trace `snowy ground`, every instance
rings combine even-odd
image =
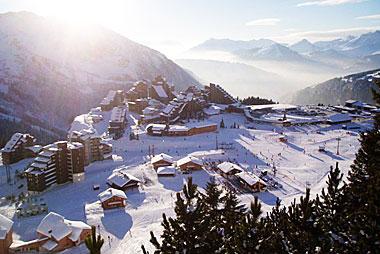
[[[241,114],[223,114],[208,118],[207,123],[220,123],[222,117],[227,128],[235,122],[240,125],[239,129],[219,129],[218,133],[210,133],[187,137],[154,137],[145,135],[143,128],[139,129],[134,125],[133,129],[139,132],[140,140],[129,141],[129,128],[122,139],[109,141],[115,146],[113,160],[93,163],[86,168],[86,180],[80,183],[58,186],[41,194],[50,211],[54,211],[71,220],[81,220],[99,227],[105,242],[102,253],[141,253],[141,243],[151,249],[149,230],[159,234],[162,229],[160,225],[163,212],[172,217],[175,193],[181,190],[186,178],[191,176],[200,187],[204,187],[212,175],[222,184],[233,185],[235,183],[228,183],[214,172],[204,170],[185,175],[179,173],[174,177],[158,178],[148,161],[149,146],[154,145],[155,154],[165,152],[178,159],[189,154],[195,155],[205,160],[235,160],[249,171],[257,171],[256,167],[277,166],[277,173],[275,178],[283,188],[255,194],[242,191],[239,195],[241,201],[248,204],[256,194],[262,202],[264,211],[269,211],[279,197],[283,204],[288,204],[295,198],[303,194],[306,186],[310,187],[313,194],[318,193],[324,186],[330,166],[338,162],[344,173],[348,171],[359,145],[357,133],[344,131],[338,126],[309,126],[284,128],[248,123]],[[97,195],[106,188],[106,179],[116,167],[127,166],[127,171],[144,181],[144,185],[138,190],[127,191],[128,203],[127,208],[108,211],[103,211],[99,205]],[[5,196],[18,193],[26,188],[25,180],[19,180],[12,187],[4,181],[4,170],[0,169],[1,188],[0,213],[14,220],[14,239],[29,240],[35,238],[35,229],[44,215],[19,219],[14,216],[15,207],[5,200]],[[104,121],[94,125],[100,135],[106,130],[109,114],[104,114]],[[12,166],[12,171],[24,168],[30,160],[25,160]],[[66,253],[87,253],[83,245],[65,252]],[[223,143],[232,143],[229,150],[215,150],[217,142],[220,149]],[[288,139],[286,143],[279,142],[279,132],[284,132]],[[136,116],[128,115],[129,125],[136,123]],[[340,155],[336,155],[338,136],[340,139]],[[322,153],[318,151],[320,145],[326,145],[326,152]],[[100,190],[96,191],[92,190],[92,184],[100,184]],[[189,125],[195,125],[199,123],[194,121]],[[21,184],[25,185],[18,189]]]

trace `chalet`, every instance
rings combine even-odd
[[[195,157],[191,156],[187,156],[177,161],[177,167],[182,171],[189,171],[198,170],[202,169],[203,165],[203,162],[199,159]]]
[[[159,167],[170,166],[174,163],[173,158],[173,157],[164,153],[162,153],[155,156],[151,159],[151,163],[153,166],[153,168],[157,170]]]
[[[257,176],[253,174],[250,174],[246,172],[242,172],[237,174],[236,175],[241,183],[242,183],[242,185],[254,192],[258,192],[262,191],[266,189],[266,184]]]
[[[107,183],[110,187],[124,191],[128,189],[138,188],[138,186],[141,181],[137,178],[132,175],[131,175],[120,170],[119,171],[115,171],[111,176],[107,178]]]
[[[1,150],[3,164],[6,165],[12,164],[26,158],[35,156],[35,155],[38,151],[34,150],[42,148],[40,147],[35,147],[35,144],[36,140],[33,136],[29,134],[15,133]],[[30,147],[34,147],[35,148],[35,149],[33,149],[26,149]]]
[[[0,214],[0,253],[4,254],[8,254],[9,253],[9,249],[11,245],[13,240],[12,237],[12,231],[13,221],[4,216]]]
[[[110,209],[120,207],[125,207],[127,198],[124,192],[120,190],[112,188],[108,188],[108,189],[100,193],[98,196],[101,202],[103,209]]]
[[[176,168],[173,166],[165,166],[163,167],[159,167],[157,170],[157,175],[160,176],[175,176],[176,172]]]
[[[23,253],[32,251],[46,253],[59,252],[78,245],[84,242],[85,238],[91,234],[91,227],[82,221],[73,221],[65,219],[64,217],[51,211],[49,214],[44,217],[36,229],[38,238],[34,240],[26,242],[19,241],[12,244],[10,248],[12,252],[19,253]]]
[[[223,162],[218,165],[217,166],[218,171],[220,172],[222,176],[228,178],[244,171],[240,166],[230,162]]]

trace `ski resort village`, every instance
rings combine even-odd
[[[358,101],[349,100],[343,105],[316,105],[302,106],[283,104],[245,105],[220,85],[212,84],[204,87],[192,86],[183,91],[177,91],[163,77],[159,76],[154,79],[138,81],[129,90],[112,90],[87,113],[75,117],[65,139],[49,144],[40,145],[38,140],[29,133],[15,133],[1,150],[0,181],[0,254],[37,252],[88,253],[83,240],[91,234],[91,225],[95,227],[105,241],[101,253],[142,253],[141,244],[150,252],[149,231],[159,236],[163,229],[161,225],[163,212],[169,217],[173,216],[176,197],[190,177],[202,193],[208,181],[215,181],[221,190],[231,190],[237,194],[240,201],[248,206],[257,196],[264,212],[272,210],[278,200],[284,205],[288,205],[305,193],[306,188],[310,188],[313,196],[325,186],[330,167],[338,162],[342,169],[345,177],[359,147],[359,133],[371,128],[374,114],[380,112],[380,108]]]

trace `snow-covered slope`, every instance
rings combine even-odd
[[[112,88],[123,88],[129,82],[139,79],[151,79],[158,75],[163,75],[178,88],[182,89],[192,84],[199,84],[191,75],[159,52],[134,42],[112,31],[96,26],[74,27],[56,20],[44,18],[28,12],[0,14],[0,82],[2,86],[0,97],[0,111],[23,118],[27,115],[44,122],[51,126],[66,129],[72,117],[94,105]]]
[[[354,99],[369,103],[373,103],[371,89],[375,87],[373,80],[380,79],[380,69],[370,71],[354,74],[343,77],[335,78],[314,86],[306,88],[295,93],[291,99],[292,103],[301,104],[317,104],[319,103],[336,105],[337,104],[344,104],[345,100]]]

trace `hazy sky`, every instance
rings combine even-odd
[[[0,12],[27,10],[45,16],[54,16],[73,22],[97,23],[116,31],[131,39],[159,50],[172,56],[209,38],[226,38],[246,40],[250,39],[269,38],[282,42],[294,42],[300,39],[305,38],[312,40],[325,40],[352,34],[358,34],[380,28],[380,0],[219,0],[0,0]]]

